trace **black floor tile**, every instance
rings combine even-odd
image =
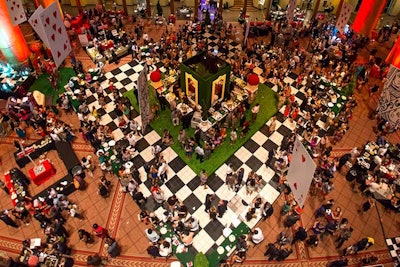
[[[119,68],[117,68],[111,71],[111,72],[114,76],[119,74],[123,71]]]
[[[272,88],[274,85],[274,84],[268,81],[264,82],[264,84],[268,87],[272,89]]]
[[[217,191],[224,183],[224,181],[214,173],[214,174],[209,175],[209,177],[207,181],[208,186],[214,191]]]
[[[115,119],[118,117],[114,109],[113,111],[109,112],[110,117],[114,120]]]
[[[201,182],[200,183],[200,178],[197,176],[191,180],[187,185],[190,189],[192,191],[193,191],[199,187]]]
[[[129,70],[125,71],[125,73],[128,77],[136,73],[135,70],[131,69],[127,69]]]
[[[204,229],[213,240],[216,241],[222,234],[224,227],[219,221],[219,220],[216,219],[211,221],[204,227]]]
[[[269,139],[261,146],[264,148],[269,151],[273,151],[274,150],[276,151],[278,147],[278,145],[274,143],[274,142]]]
[[[107,127],[112,131],[116,130],[117,128],[118,130],[118,126],[114,123],[116,122],[112,121],[111,122],[107,124]]]
[[[192,214],[202,206],[202,202],[192,193],[183,201],[186,207],[188,207],[188,211],[191,215]]]
[[[150,146],[148,142],[143,138],[139,139],[136,143],[135,147],[137,151],[141,152],[145,149]]]
[[[252,156],[247,160],[246,165],[250,167],[252,171],[253,170],[256,171],[262,166],[263,162],[262,162],[257,158],[254,156]]]
[[[89,104],[88,105],[98,100],[96,98],[94,95],[90,95],[90,96],[86,98],[85,102],[87,103],[85,104]]]
[[[168,180],[165,184],[170,190],[173,194],[176,194],[184,185],[184,184],[180,178],[176,175],[173,176],[173,177]]]
[[[132,61],[128,63],[131,67],[134,67],[138,65],[139,63],[135,60]]]
[[[232,164],[233,169],[236,170],[243,165],[244,162],[239,159],[234,155],[232,155],[228,160],[226,163],[227,165]]]
[[[255,140],[250,139],[243,145],[249,152],[253,153],[261,146],[254,141]]]
[[[266,136],[269,137],[270,135],[269,130],[269,126],[265,124],[259,129],[261,130],[258,130]]]
[[[284,125],[281,125],[277,130],[278,132],[284,136],[288,136],[292,134],[293,131]]]
[[[170,168],[172,168],[175,173],[179,172],[182,169],[186,166],[186,163],[179,157],[177,157],[174,159],[168,164]]]

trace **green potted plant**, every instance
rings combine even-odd
[[[209,267],[209,262],[206,256],[201,252],[200,252],[195,256],[194,261],[194,267]]]
[[[162,16],[163,14],[163,10],[159,1],[157,3],[157,12],[158,16]]]

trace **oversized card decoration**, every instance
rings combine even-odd
[[[22,2],[22,0],[6,0],[6,2],[10,17],[13,24],[13,25],[17,25],[27,20],[26,16]]]
[[[395,128],[400,126],[400,69],[392,65],[391,65],[378,103],[377,111],[379,115],[390,123],[391,127]]]
[[[71,51],[71,46],[65,26],[58,6],[58,2],[54,1],[51,5],[46,8],[39,16],[44,29],[45,35],[48,42],[48,46],[52,52],[53,60],[58,68]]]
[[[294,195],[295,199],[301,208],[304,204],[308,191],[314,176],[316,165],[312,158],[304,146],[300,141],[298,135],[297,137],[294,146],[292,158],[288,172],[287,176],[287,180]]]
[[[349,20],[353,10],[353,6],[346,2],[344,2],[342,6],[342,8],[336,24],[336,26],[337,30],[341,33],[344,33],[344,30]]]
[[[39,37],[45,44],[48,48],[49,47],[43,26],[40,20],[40,15],[44,10],[45,9],[41,6],[39,6],[31,16],[28,21]]]

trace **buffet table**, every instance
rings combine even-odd
[[[219,247],[210,254],[207,257],[210,263],[210,266],[218,266],[218,263],[222,260],[226,259],[236,248],[236,244],[239,237],[240,236],[248,233],[250,229],[249,228],[244,222],[241,222],[236,228],[232,230],[231,234],[223,241]]]
[[[55,170],[51,163],[50,163],[49,159],[46,159],[38,165],[28,170],[28,172],[32,180],[36,185],[40,185],[50,178],[55,174]]]
[[[39,140],[32,144],[28,146],[24,147],[23,151],[20,150],[14,153],[14,157],[18,166],[21,168],[25,166],[26,164],[30,162],[29,156],[32,160],[37,158],[45,152],[50,151],[48,150],[54,149],[54,142],[51,138],[50,136],[47,136],[43,139]]]
[[[15,168],[5,173],[5,184],[10,194],[13,205],[15,206],[19,203],[19,199],[23,199],[25,196],[29,196],[29,194],[27,190],[27,187],[30,182],[25,176],[19,169]]]

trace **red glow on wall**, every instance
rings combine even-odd
[[[399,39],[398,37],[396,42],[389,53],[385,61],[386,61],[387,64],[391,64],[398,68],[400,68],[400,37]]]
[[[386,3],[386,0],[362,0],[362,3],[357,14],[352,27],[355,32],[367,36],[369,36],[371,32],[376,25],[379,19],[383,9]]]

